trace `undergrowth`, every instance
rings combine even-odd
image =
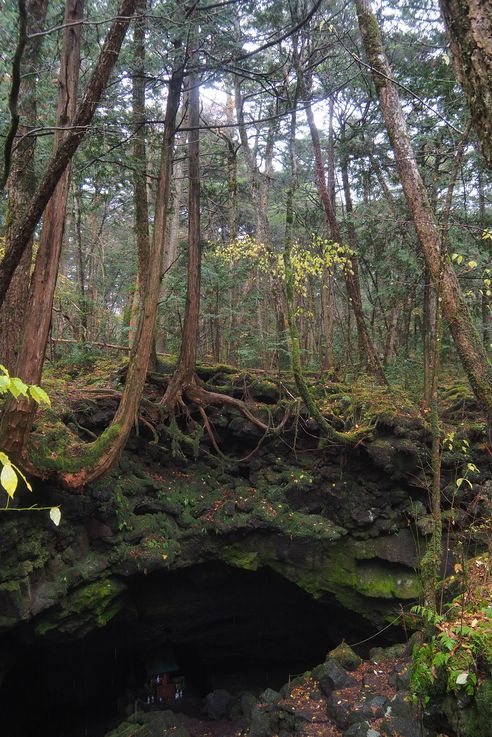
[[[414,648],[411,686],[414,698],[425,706],[433,699],[442,698],[447,695],[476,697],[481,685],[492,677],[492,577],[490,573],[490,556],[485,554],[469,561],[463,566],[456,564],[455,569],[457,573],[447,584],[453,588],[459,582],[461,589],[460,593],[444,605],[442,615],[422,606],[415,606],[412,610],[429,634],[424,643],[420,643]]]

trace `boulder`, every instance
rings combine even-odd
[[[336,661],[344,668],[349,671],[355,670],[362,663],[362,659],[355,653],[349,645],[343,642],[327,654],[327,661],[332,660]]]
[[[205,711],[209,719],[215,720],[219,720],[228,718],[235,698],[227,691],[223,689],[218,689],[206,695]]]
[[[336,660],[330,660],[313,670],[313,676],[319,680],[320,688],[325,695],[329,695],[334,691],[339,690],[356,685],[356,681]]]
[[[277,703],[281,698],[281,694],[276,691],[270,688],[266,688],[260,696],[260,701],[264,702],[264,703],[273,705]]]
[[[370,724],[366,721],[351,725],[348,730],[343,733],[343,737],[381,737],[380,732],[372,728]]]
[[[272,707],[262,708],[257,706],[252,709],[249,728],[249,737],[272,737],[277,732],[278,724],[278,718]]]
[[[332,693],[327,702],[327,714],[335,723],[340,730],[347,730],[357,719],[357,714],[353,712],[353,703],[343,699],[340,699],[336,693]],[[358,720],[363,722],[364,718],[361,715]]]

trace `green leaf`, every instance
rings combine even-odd
[[[28,386],[20,379],[16,377],[16,378],[11,379],[10,384],[10,390],[16,399],[22,394],[23,396],[27,396]]]
[[[456,684],[459,685],[464,685],[466,684],[468,680],[469,674],[468,672],[462,672],[457,676],[456,680]]]
[[[4,365],[0,364],[0,371],[1,371],[8,377],[9,377],[9,373],[7,369]]]
[[[60,525],[61,516],[61,512],[59,507],[52,507],[49,512],[50,518],[55,525],[56,526]]]
[[[3,467],[0,476],[0,483],[4,488],[9,496],[13,498],[18,482],[18,477],[14,469],[10,463],[6,463]]]
[[[0,375],[0,393],[4,393],[9,390],[10,384],[10,379],[8,376],[4,375]]]
[[[29,388],[29,392],[32,398],[39,404],[43,403],[48,405],[52,405],[51,404],[49,397],[45,391],[40,387],[36,385],[31,385]]]

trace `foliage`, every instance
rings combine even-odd
[[[30,398],[38,404],[43,404],[50,405],[50,399],[44,390],[40,387],[36,385],[27,385],[20,379],[16,377],[11,377],[8,371],[4,366],[0,364],[0,395],[9,393],[17,400],[19,397]],[[32,492],[32,486],[18,466],[13,463],[6,453],[0,452],[0,463],[2,466],[2,470],[0,474],[0,485],[6,492],[9,498],[13,499],[16,490],[18,486],[20,476],[23,480],[28,490]],[[48,509],[51,519],[56,526],[60,524],[61,514],[59,507],[50,507],[42,509]],[[28,509],[39,509],[41,508],[32,507]],[[8,509],[8,499],[5,509]]]
[[[443,697],[447,694],[474,696],[481,682],[492,674],[492,608],[490,604],[490,595],[492,588],[489,571],[489,557],[485,555],[468,562],[465,572],[459,563],[455,567],[458,574],[462,574],[463,591],[446,605],[444,614],[440,614],[422,606],[414,606],[412,611],[425,628],[431,630],[432,634],[414,648],[411,682],[414,697],[422,702],[424,706],[434,697]],[[456,584],[456,575],[448,584]]]
[[[326,269],[333,270],[337,267],[348,270],[350,266],[350,257],[354,254],[349,246],[335,243],[314,233],[309,242],[305,245],[298,241],[292,244],[290,251],[290,265],[292,269],[294,286],[297,293],[305,297],[307,296],[309,279],[314,277],[320,279]],[[263,272],[268,273],[283,281],[286,277],[284,260],[282,254],[273,252],[271,248],[249,236],[245,236],[232,242],[215,244],[214,254],[232,264],[241,261],[248,261]]]

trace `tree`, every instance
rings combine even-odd
[[[383,48],[379,27],[369,0],[355,0],[360,30],[366,56],[369,63],[389,137],[394,151],[397,166],[409,210],[412,215],[422,251],[433,282],[440,285],[442,300],[443,312],[448,324],[458,353],[473,390],[492,425],[492,368],[463,296],[449,256],[441,258],[440,249],[441,237],[427,191],[421,177],[414,152],[408,135],[406,123],[396,85],[392,79],[392,73]]]
[[[39,35],[45,20],[47,9],[47,0],[31,0],[26,7],[23,56],[18,58],[18,92],[14,115],[19,118],[15,131],[11,128],[6,140],[5,151],[4,176],[7,176],[8,202],[9,215],[6,232],[7,249],[19,223],[35,191],[35,139],[29,135],[30,129],[35,128],[37,123],[37,104],[36,75],[39,64],[43,37]],[[2,356],[7,368],[14,372],[21,338],[28,295],[32,257],[32,237],[28,243],[21,260],[9,285],[4,304],[0,308],[0,344],[2,348]],[[16,76],[14,60],[14,81]],[[19,21],[22,27],[22,17]]]
[[[138,0],[123,0],[107,34],[89,81],[83,98],[74,117],[70,131],[57,146],[50,160],[27,209],[13,232],[5,254],[0,264],[0,308],[3,303],[13,275],[58,182],[86,134],[100,98],[106,87],[134,12]]]
[[[49,331],[60,256],[63,240],[66,210],[70,181],[70,167],[66,166],[46,207],[30,290],[20,341],[16,372],[28,384],[40,384]],[[62,56],[58,84],[58,97],[54,145],[56,149],[66,135],[66,131],[72,124],[76,106],[80,60],[81,33],[84,4],[83,0],[68,0],[65,12]],[[16,454],[26,445],[36,408],[27,398],[16,402],[11,400],[3,410],[0,425],[0,436],[4,448]]]
[[[440,0],[441,9],[449,36],[451,53],[457,77],[464,90],[472,116],[474,128],[480,141],[483,154],[489,167],[492,168],[492,11],[488,0]]]

